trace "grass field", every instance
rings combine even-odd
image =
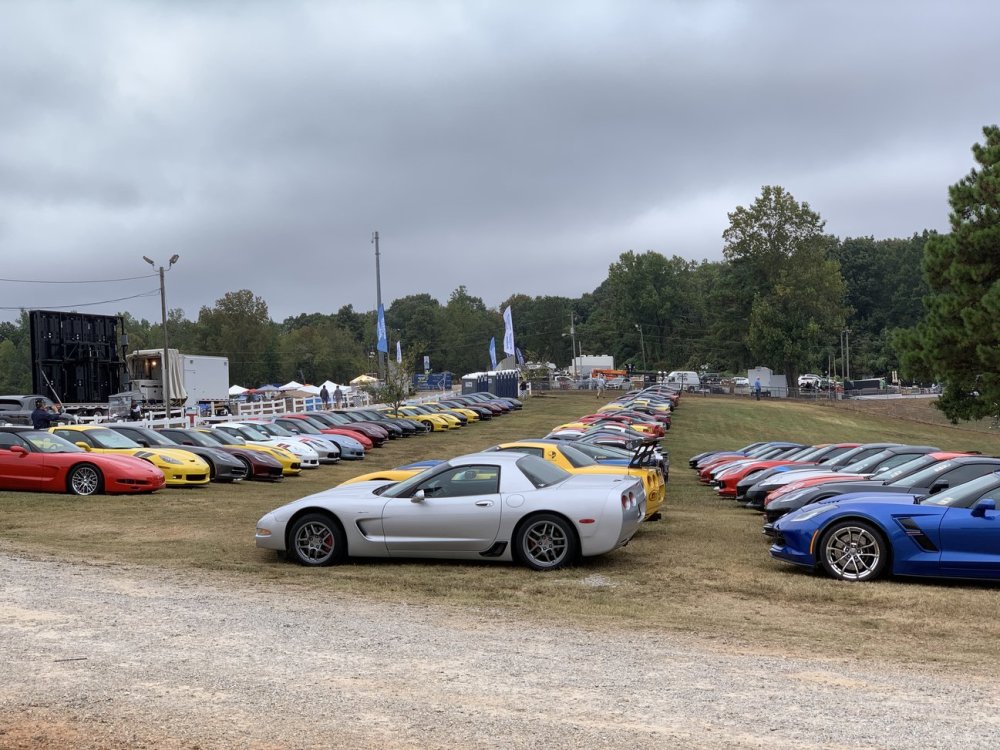
[[[164,490],[152,496],[77,499],[64,495],[0,492],[0,541],[5,549],[27,554],[112,563],[135,563],[197,572],[240,585],[279,580],[293,596],[318,592],[341,596],[450,606],[457,617],[465,606],[495,611],[498,616],[571,623],[588,628],[633,629],[650,641],[667,632],[695,633],[731,648],[767,651],[780,649],[928,664],[995,676],[1000,652],[1000,587],[995,585],[888,581],[863,585],[837,582],[771,562],[760,528],[762,519],[698,484],[686,464],[688,456],[706,449],[738,446],[757,439],[785,438],[816,442],[889,439],[1000,454],[1000,434],[939,424],[928,403],[912,404],[905,418],[854,406],[756,401],[726,397],[687,397],[674,415],[674,426],[664,441],[673,462],[663,521],[645,526],[627,548],[571,569],[545,574],[497,563],[359,562],[320,570],[304,569],[253,547],[254,523],[264,512],[287,501],[332,486],[356,474],[424,458],[445,458],[511,439],[542,435],[553,425],[592,410],[599,403],[592,394],[569,394],[532,398],[522,412],[460,430],[394,441],[362,462],[321,468],[276,484],[215,485],[191,490]]]

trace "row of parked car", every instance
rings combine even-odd
[[[154,429],[135,422],[106,423],[101,425],[61,424],[40,431],[25,425],[0,425],[0,490],[54,491],[80,495],[153,492],[165,486],[178,487],[247,480],[274,481],[341,460],[362,460],[367,452],[393,439],[460,427],[522,407],[518,399],[500,399],[487,394],[469,394],[433,404],[402,406],[398,410],[370,409],[280,415],[257,421],[232,421],[187,428],[172,427]]]
[[[1000,458],[962,451],[946,451],[936,446],[889,443],[841,443],[811,446],[791,442],[769,441],[750,444],[736,451],[714,451],[693,456],[689,461],[703,483],[713,486],[720,496],[730,498],[765,515],[764,533],[772,542],[770,553],[775,559],[822,571],[839,580],[868,581],[887,574],[938,577],[1000,579],[1000,519],[995,506],[1000,494]]]
[[[546,436],[507,441],[473,454],[418,462],[359,475],[331,489],[296,500],[267,513],[257,523],[255,536],[258,547],[282,552],[303,565],[328,566],[350,557],[432,557],[515,561],[537,570],[555,570],[580,558],[600,555],[627,544],[643,522],[659,519],[669,473],[668,454],[658,446],[680,394],[670,389],[653,388],[627,395],[574,422],[557,426]],[[359,519],[358,507],[371,510]]]

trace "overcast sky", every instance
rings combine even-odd
[[[650,250],[697,260],[720,259],[728,212],[755,199],[764,184],[779,184],[820,213],[835,236],[897,237],[947,226],[947,187],[969,172],[982,126],[1000,121],[997,36],[1000,2],[891,2],[491,0],[456,2],[145,1],[0,2],[0,307],[68,307],[105,315],[121,310],[152,320],[160,319],[157,279],[85,284],[22,284],[8,279],[65,281],[128,278],[152,272],[142,255],[164,264],[175,252],[181,259],[167,275],[167,303],[193,317],[228,291],[247,288],[264,297],[275,321],[302,312],[334,312],[346,303],[362,311],[375,308],[374,230],[381,234],[383,301],[426,291],[443,302],[459,284],[494,307],[513,292],[575,296],[594,290],[621,252]],[[101,305],[82,304],[148,292],[152,295]]]

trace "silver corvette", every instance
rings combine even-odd
[[[611,475],[572,475],[544,459],[526,454],[490,452],[460,456],[395,484],[376,481],[340,486],[296,500],[266,514],[256,524],[256,545],[263,548],[284,551],[301,564],[313,566],[330,565],[347,557],[483,559],[520,562],[536,570],[555,570],[580,558],[604,554],[627,544],[641,524],[647,503],[640,478]]]

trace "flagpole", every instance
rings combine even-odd
[[[376,310],[381,309],[382,304],[380,278],[380,263],[379,234],[377,230],[373,234],[373,242],[375,246],[376,281],[377,301],[377,305]],[[383,352],[377,350],[378,360],[379,379],[384,381],[385,377],[385,357]]]

